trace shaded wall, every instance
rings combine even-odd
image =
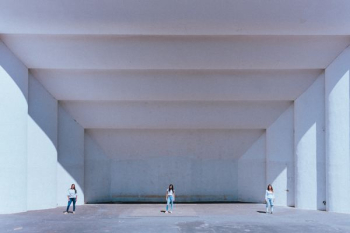
[[[266,135],[265,133],[238,159],[238,201],[247,202],[256,202],[260,203],[264,201],[266,177]]]
[[[85,203],[103,202],[107,202],[111,201],[111,194],[110,190],[111,186],[111,165],[112,167],[111,160],[105,153],[102,149],[91,137],[88,133],[85,133],[84,147],[85,151],[84,172],[85,173],[84,177],[85,183],[84,190]]]
[[[293,129],[294,123],[294,115],[293,104],[266,130],[266,186],[271,183],[274,188],[276,198],[275,203],[276,205],[289,206],[294,206],[294,135]]]
[[[78,204],[84,204],[84,129],[62,108],[59,104],[58,111],[58,152],[57,175],[57,206],[63,206],[67,204],[67,191],[74,182],[75,185],[78,192]]]
[[[155,129],[133,130],[87,130],[85,137],[85,157],[86,161],[85,168],[90,170],[85,170],[86,188],[86,193],[89,202],[95,202],[106,197],[109,183],[107,172],[110,168],[110,196],[112,201],[164,201],[165,191],[170,183],[174,184],[177,194],[177,201],[238,201],[238,160],[263,134],[262,130],[212,130],[165,129],[159,130]],[[259,176],[265,171],[264,162],[258,164],[260,173],[255,176]],[[258,157],[264,155],[264,150],[260,151]],[[264,190],[259,190],[262,196]],[[261,184],[264,186],[264,179]],[[109,161],[105,156],[108,155]]]

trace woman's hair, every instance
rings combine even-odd
[[[70,186],[72,187],[70,188],[75,190],[75,193],[77,193],[77,191],[75,187],[75,184],[73,184]]]
[[[168,190],[169,192],[171,189],[174,193],[174,186],[171,184],[170,183]]]
[[[269,189],[271,186],[271,190],[273,193],[273,188],[271,184],[270,183],[267,187],[267,190],[270,191]]]

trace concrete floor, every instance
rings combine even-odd
[[[291,232],[319,232],[330,232],[334,233],[341,232],[350,232],[350,215],[332,213],[317,211],[312,211],[300,210],[292,208],[276,207],[273,215],[265,214],[265,207],[261,204],[177,204],[172,214],[166,214],[160,211],[164,210],[164,205],[160,204],[105,204],[93,205],[77,206],[76,214],[63,215],[64,207],[54,209],[7,215],[0,215],[0,232],[21,232],[32,233],[43,232],[47,233],[60,232],[165,232],[267,232],[282,232],[286,233]]]

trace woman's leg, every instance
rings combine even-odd
[[[73,203],[73,212],[75,212],[75,210],[76,198],[74,198],[72,199]]]
[[[66,211],[67,213],[68,211],[72,201],[70,200],[72,199],[69,199]]]
[[[269,211],[268,212],[269,209],[269,200],[267,198],[266,203],[266,215]]]
[[[270,199],[270,200],[271,213],[273,213],[273,208],[274,204],[272,199]]]
[[[173,211],[173,196],[171,196],[171,201],[170,199],[171,203],[171,211]]]
[[[168,207],[170,203],[170,196],[168,196],[167,200],[166,211],[168,211]]]

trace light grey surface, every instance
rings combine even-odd
[[[273,183],[276,193],[276,203],[283,205],[295,205],[294,172],[301,171],[302,188],[295,193],[314,201],[315,167],[327,163],[327,182],[317,194],[317,206],[327,187],[327,211],[350,212],[349,107],[349,52],[350,36],[348,14],[350,2],[344,0],[306,1],[210,1],[131,0],[127,1],[65,0],[50,4],[43,0],[23,1],[0,0],[0,148],[0,186],[6,191],[0,193],[0,213],[19,212],[34,208],[51,208],[36,192],[44,182],[48,195],[57,187],[57,205],[66,205],[66,192],[72,182],[78,185],[79,204],[92,199],[99,201],[111,199],[110,195],[134,196],[137,201],[148,201],[157,194],[162,200],[167,185],[173,181],[182,196],[208,195],[213,202],[229,196],[230,200],[261,201],[267,183]],[[295,112],[293,101],[305,92],[326,68],[325,84],[326,96],[315,94],[315,105],[306,108],[311,111],[313,107],[325,104],[326,110],[319,112],[327,121],[325,147],[317,147],[317,153],[322,154],[327,150],[327,159],[315,160],[314,138],[308,140],[306,148],[296,143],[293,133],[297,132],[297,139],[307,139],[313,131],[300,131],[300,125],[308,121],[311,114]],[[57,132],[55,136],[55,120],[48,124],[55,116],[54,105],[42,104],[50,101],[35,91],[36,98],[31,98],[29,115],[35,112],[36,119],[28,123],[28,69],[47,90],[59,103]],[[51,169],[55,152],[49,137],[58,139],[57,173],[56,182],[51,182],[57,169]],[[310,162],[297,167],[294,150],[302,148],[303,152],[297,155]],[[85,132],[102,131],[101,135],[90,141]],[[244,134],[250,130],[263,132],[255,137]],[[240,132],[233,139],[225,133],[231,130]],[[317,208],[302,203],[302,208]],[[45,155],[54,155],[46,161]],[[39,174],[45,170],[42,180]],[[123,133],[108,133],[119,130]],[[293,116],[297,115],[296,126]]]
[[[252,101],[261,100],[275,101],[280,100],[294,100],[306,90],[316,79],[322,71],[317,69],[303,70],[212,70],[208,69],[200,70],[89,70],[68,70],[32,69],[31,72],[57,100],[96,101],[137,101],[141,99],[145,101],[229,101],[248,100]]]
[[[350,120],[349,116],[350,96],[350,72],[349,74],[350,68],[349,62],[350,56],[350,49],[348,46],[325,71],[325,108],[326,130],[326,153],[327,195],[328,211],[341,212],[349,213],[350,209],[350,201],[349,197],[350,189],[350,153],[349,148],[350,135],[349,126]]]
[[[90,35],[36,35],[8,34],[0,36],[0,38],[29,69],[128,69],[132,70],[143,69],[325,69],[350,43],[350,36],[223,36],[125,36],[103,35],[94,36]]]
[[[252,161],[243,164],[243,157],[252,145],[264,134],[264,130],[214,130],[210,129],[184,130],[155,129],[139,130],[110,130],[102,129],[92,130],[86,130],[86,150],[85,165],[87,169],[85,174],[86,182],[90,186],[85,191],[89,198],[84,201],[91,203],[98,201],[101,195],[105,197],[110,196],[112,201],[163,201],[166,189],[170,182],[174,184],[178,194],[178,201],[237,201],[238,175],[238,162],[241,161],[240,170],[249,170]],[[245,201],[262,202],[265,186],[265,169],[264,162],[260,159],[256,165],[257,172],[250,176],[241,174],[242,184],[246,189],[241,189],[241,198]],[[250,153],[250,159],[264,158],[265,153],[264,146],[260,146],[254,151]],[[249,181],[249,176],[251,181],[248,188],[244,181]],[[99,145],[100,149],[96,151],[94,144]]]
[[[266,185],[271,184],[273,186],[276,198],[276,204],[286,206],[294,206],[294,155],[293,151],[294,147],[294,134],[293,130],[294,124],[294,105],[291,105],[285,112],[281,114],[277,120],[266,130]]]
[[[323,72],[318,78],[295,102],[294,126],[295,130],[294,138],[295,152],[295,206],[298,208],[325,210],[326,206],[322,203],[326,200],[326,179],[325,144],[325,118],[324,113],[326,104],[318,99],[324,99],[325,91],[325,76]]]
[[[78,121],[84,128],[95,129],[264,129],[273,123],[292,103],[292,101],[149,101],[124,101],[120,102],[116,101],[63,101],[62,105],[72,117]]]
[[[350,34],[350,20],[349,11],[350,3],[346,0],[310,0],[282,1],[278,0],[260,1],[248,1],[244,0],[226,1],[197,0],[191,1],[181,0],[177,1],[165,0],[132,0],[128,1],[118,0],[113,1],[107,0],[65,0],[54,2],[43,0],[2,0],[0,31],[4,33],[59,34],[77,34],[156,35],[186,35],[190,34],[197,35],[339,35]]]
[[[27,178],[26,174],[27,168],[27,120],[28,104],[27,100],[28,94],[28,70],[12,53],[1,41],[0,44],[0,184],[2,192],[0,192],[0,199],[3,200],[0,204],[0,213],[9,213],[27,211]],[[12,192],[12,198],[8,198],[8,192]]]
[[[29,73],[28,82],[29,94],[28,103],[29,101],[28,121],[28,134],[27,145],[28,149],[27,174],[27,210],[35,210],[49,208],[55,208],[57,205],[56,192],[57,194],[57,151],[58,105],[57,100],[53,98],[39,82]],[[41,196],[38,192],[43,186],[45,183],[46,194]]]
[[[200,232],[204,233],[229,232],[270,232],[301,233],[305,232],[312,233],[337,233],[350,231],[349,215],[317,211],[309,211],[283,207],[276,207],[273,215],[269,214],[265,214],[265,205],[261,204],[176,204],[175,208],[172,214],[166,214],[160,211],[165,209],[165,204],[103,204],[101,205],[87,205],[77,207],[75,215],[71,214],[63,215],[64,207],[54,209],[37,211],[32,211],[25,213],[6,215],[0,215],[0,232],[24,232],[28,233],[55,232],[79,232],[83,233],[110,232],[150,232],[154,233],[159,232]]]
[[[71,184],[75,183],[78,194],[78,199],[77,204],[84,204],[84,128],[79,125],[59,104],[58,109],[58,149],[57,172],[57,205],[60,206],[65,205],[67,198],[67,191],[71,186]]]

